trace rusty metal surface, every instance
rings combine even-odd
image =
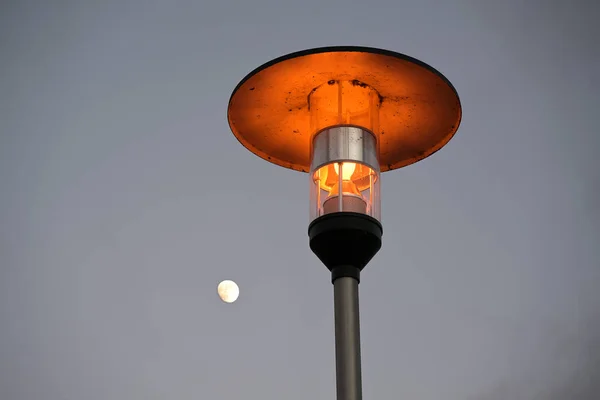
[[[374,88],[380,95],[378,128],[374,132],[378,139],[380,164],[382,172],[410,165],[434,153],[446,144],[457,131],[461,118],[461,105],[456,91],[444,76],[431,67],[419,61],[400,54],[377,49],[356,47],[334,47],[309,50],[291,54],[272,61],[258,68],[241,81],[231,96],[228,109],[228,119],[231,130],[240,142],[253,153],[275,164],[303,172],[309,172],[311,140],[314,135],[308,101],[309,94],[316,88],[331,81],[352,81]]]

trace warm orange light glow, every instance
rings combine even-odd
[[[313,218],[326,214],[342,211],[366,214],[379,219],[379,197],[378,193],[379,177],[376,171],[363,164],[354,162],[332,162],[316,169],[312,175],[313,185],[311,189],[311,198],[315,203]],[[339,174],[340,168],[341,163],[342,176],[341,183]]]
[[[348,180],[344,180],[342,184],[342,193],[343,195],[350,194],[358,196],[362,196],[356,185],[354,182]],[[335,196],[339,194],[339,183],[336,183],[331,189],[329,196]]]
[[[376,178],[375,172],[370,168],[362,164],[349,162],[344,162],[342,168],[342,192],[358,194],[363,191],[368,189],[370,185],[370,177]],[[331,195],[338,193],[339,183],[339,168],[338,163],[332,163],[319,168],[314,174],[313,180],[319,183],[319,187],[327,192]]]
[[[366,213],[368,209],[367,200],[362,192],[371,188],[368,181],[366,188],[360,177],[360,171],[355,175],[357,168],[357,163],[345,162],[344,163],[334,163],[320,169],[326,169],[328,175],[330,179],[325,180],[320,186],[329,192],[323,202],[323,212],[327,213],[343,211],[363,213]],[[371,171],[370,168],[360,165],[361,169]],[[341,164],[342,173],[341,180],[339,174],[340,164]],[[363,187],[359,188],[356,182],[362,183]],[[333,184],[325,189],[325,185],[329,184],[331,181]]]
[[[356,168],[356,163],[348,162],[344,162],[342,163],[335,163],[334,166],[335,173],[339,175],[339,164],[342,164],[342,179],[345,181],[351,180],[350,179]]]

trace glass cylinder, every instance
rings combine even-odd
[[[313,137],[310,177],[310,221],[326,214],[341,212],[350,212],[368,215],[380,221],[380,191],[378,154],[376,138],[372,133],[364,129],[352,126],[336,126],[321,131]]]

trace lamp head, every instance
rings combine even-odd
[[[309,234],[313,251],[331,269],[345,263],[352,263],[361,270],[381,246],[380,173],[412,164],[429,156],[444,146],[457,131],[462,115],[460,101],[454,88],[442,74],[427,64],[399,53],[367,47],[340,46],[311,49],[286,55],[271,61],[255,69],[238,84],[230,98],[227,117],[232,132],[245,147],[263,159],[286,168],[309,173],[310,191],[310,221]]]

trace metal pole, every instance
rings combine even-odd
[[[334,282],[335,343],[336,355],[336,372],[337,400],[362,400],[361,366],[360,343],[358,279],[350,277],[338,277]]]

